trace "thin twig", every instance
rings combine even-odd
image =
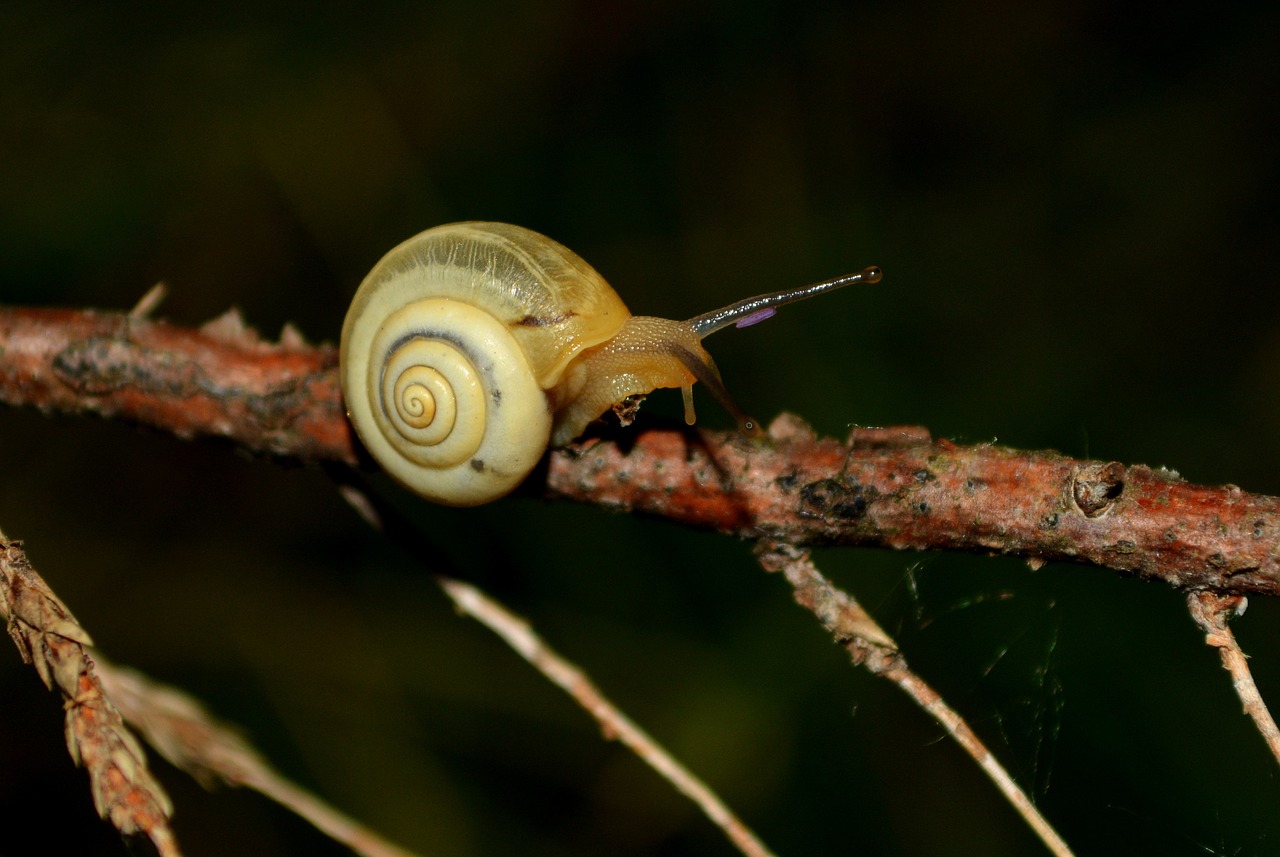
[[[391,843],[277,772],[231,727],[219,721],[194,698],[178,689],[157,682],[134,670],[110,664],[99,657],[98,670],[103,683],[125,717],[166,760],[205,782],[215,777],[230,785],[254,789],[290,810],[330,837],[364,857],[414,857],[413,853]]]
[[[894,683],[940,723],[950,736],[976,761],[1002,794],[1053,854],[1059,857],[1071,857],[1071,850],[1013,779],[957,712],[945,703],[939,694],[910,669],[896,642],[885,632],[851,595],[833,586],[817,569],[808,551],[775,541],[764,541],[757,544],[757,557],[767,571],[781,571],[793,589],[795,600],[815,615],[821,623],[849,653],[854,663]]]
[[[131,319],[145,319],[152,316],[167,296],[169,290],[164,282],[158,282],[141,297],[137,304],[127,313]]]
[[[555,652],[530,628],[529,624],[472,585],[444,576],[437,576],[438,582],[461,612],[478,620],[495,633],[551,681],[562,689],[595,718],[606,738],[618,740],[700,807],[710,820],[717,825],[743,854],[749,857],[769,857],[773,854],[709,787],[678,761],[604,696],[582,670]]]
[[[1230,596],[1209,592],[1188,593],[1188,609],[1194,621],[1204,631],[1206,644],[1218,648],[1223,666],[1231,675],[1234,688],[1241,701],[1245,713],[1250,716],[1276,759],[1280,763],[1280,731],[1254,681],[1247,659],[1229,626],[1230,620],[1243,614],[1248,602],[1241,596]]]
[[[8,630],[25,662],[32,664],[47,688],[57,688],[64,698],[67,744],[73,760],[88,771],[96,811],[124,835],[142,834],[151,840],[162,857],[181,857],[181,851],[168,822],[172,809],[169,798],[148,769],[144,751],[125,726],[119,712],[105,690],[86,649],[93,643],[76,619],[31,566],[19,541],[9,541],[0,531],[0,612],[8,622]]]
[[[490,629],[596,719],[606,739],[618,740],[700,807],[746,857],[772,857],[772,852],[713,791],[605,697],[583,671],[550,648],[532,629],[530,624],[480,589],[439,570],[449,563],[440,552],[430,551],[434,579],[462,614],[471,616]],[[425,541],[422,535],[391,506],[363,489],[347,472],[333,471],[341,495],[369,525],[420,558]]]

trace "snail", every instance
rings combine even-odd
[[[352,426],[374,459],[402,485],[432,501],[458,506],[479,505],[507,494],[527,476],[549,446],[565,446],[612,406],[620,410],[657,387],[682,388],[687,423],[694,423],[692,385],[700,380],[748,432],[757,430],[730,397],[701,338],[728,325],[747,326],[771,316],[778,306],[852,283],[879,281],[877,268],[793,290],[751,298],[685,321],[633,316],[608,283],[580,257],[557,242],[523,227],[503,223],[467,222],[439,226],[418,234],[389,251],[362,281],[344,321],[340,351],[342,388]]]

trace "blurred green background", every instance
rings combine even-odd
[[[157,280],[171,286],[161,316],[195,325],[235,305],[268,336],[291,320],[311,339],[335,341],[354,286],[386,249],[429,225],[461,219],[510,220],[550,234],[594,264],[637,312],[683,318],[734,299],[879,264],[884,284],[793,308],[769,324],[709,340],[730,389],[751,413],[799,412],[827,434],[854,424],[923,423],[936,435],[1173,467],[1189,479],[1280,495],[1280,317],[1276,312],[1280,14],[1273,5],[1164,4],[1145,15],[1110,4],[481,2],[278,6],[0,4],[0,303],[127,309]],[[322,474],[109,422],[0,409],[0,528],[26,541],[33,561],[111,657],[193,691],[246,732],[282,770],[402,844],[430,855],[696,855],[733,853],[707,822],[483,629],[454,615],[419,565],[356,521]],[[378,482],[447,559],[521,612],[784,854],[1014,855],[1039,853],[1036,841],[938,727],[893,689],[857,671],[739,542],[588,508],[516,498],[470,512],[432,508]],[[1277,772],[1174,591],[1087,568],[976,557],[845,550],[820,552],[819,563],[899,636],[912,663],[973,723],[1080,854],[1280,854]],[[61,749],[60,706],[12,650],[0,656],[0,853],[124,853],[94,816],[84,780]],[[176,829],[189,855],[344,853],[257,795],[203,789],[159,763],[177,804]],[[1258,598],[1237,626],[1265,695],[1280,700],[1280,608]],[[644,416],[680,414],[676,392],[649,400]],[[700,393],[701,422],[723,428],[729,419]]]

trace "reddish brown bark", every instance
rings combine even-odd
[[[1188,484],[1170,472],[986,445],[964,446],[933,440],[920,428],[861,430],[848,443],[815,437],[796,418],[782,418],[759,440],[718,432],[646,431],[627,436],[626,444],[591,439],[551,454],[543,489],[548,495],[659,516],[748,538],[768,537],[796,544],[836,544],[978,551],[1024,556],[1034,567],[1052,559],[1084,562],[1189,588],[1209,588],[1232,593],[1280,593],[1280,500],[1230,486],[1213,488]],[[68,412],[90,411],[149,424],[184,436],[219,435],[257,451],[313,460],[355,463],[359,457],[342,408],[333,347],[264,343],[230,321],[196,330],[119,315],[63,310],[0,309],[0,401]]]
[[[0,308],[0,403],[32,405],[46,411],[92,412],[155,426],[183,437],[210,435],[226,437],[253,450],[308,459],[356,462],[351,430],[346,421],[337,376],[338,351],[330,346],[308,346],[299,340],[281,345],[263,342],[231,313],[197,330],[113,313],[55,309]]]
[[[1178,587],[1275,594],[1280,592],[1277,540],[1280,536],[1280,499],[1247,493],[1233,486],[1211,488],[1189,484],[1171,473],[1138,466],[1074,460],[1051,452],[1030,452],[988,445],[966,446],[922,439],[913,428],[896,442],[882,429],[870,435],[855,431],[850,444],[814,437],[797,419],[783,417],[772,425],[766,443],[706,432],[693,439],[675,432],[644,432],[625,452],[613,444],[588,445],[552,456],[549,483],[551,493],[626,510],[646,512],[750,538],[766,536],[796,544],[872,545],[899,548],[973,550],[1025,556],[1034,568],[1051,559],[1083,562],[1166,581]]]

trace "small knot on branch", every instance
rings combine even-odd
[[[1121,496],[1124,490],[1125,466],[1118,462],[1103,463],[1092,462],[1081,465],[1075,470],[1072,486],[1072,496],[1077,506],[1086,517],[1095,518],[1105,514]]]

